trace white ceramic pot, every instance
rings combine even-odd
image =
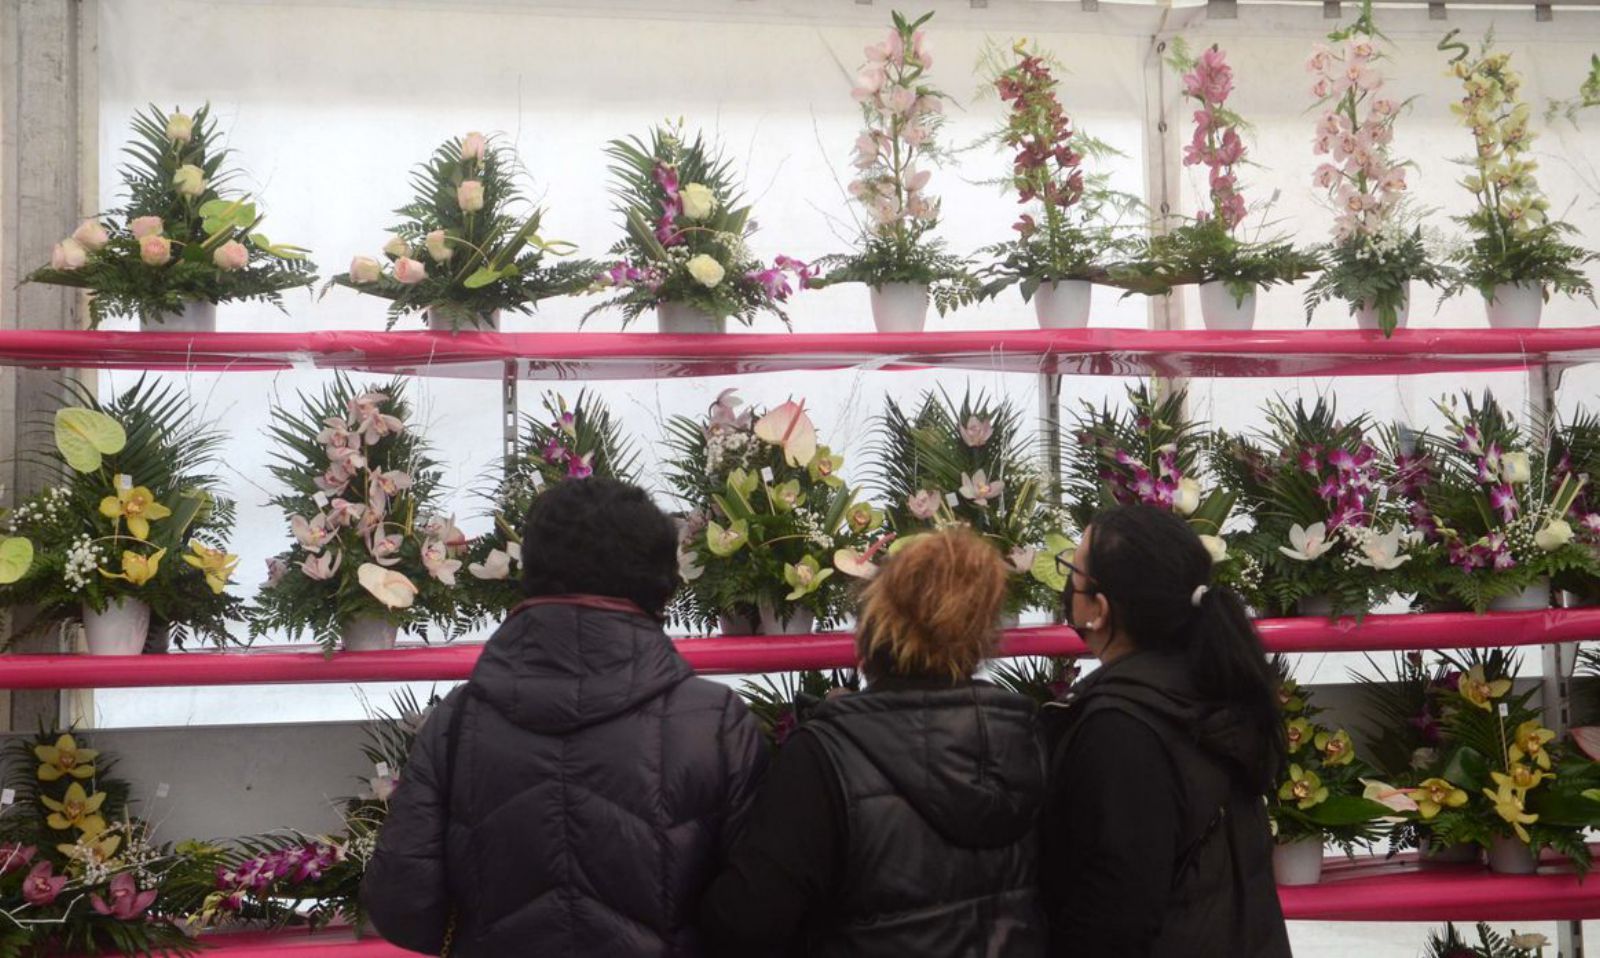
[[[150,606],[141,601],[125,597],[112,600],[104,612],[95,612],[86,606],[81,610],[88,655],[137,655],[142,653],[149,633],[151,614]]]
[[[1549,579],[1541,579],[1519,592],[1498,597],[1491,600],[1488,607],[1490,611],[1501,612],[1517,612],[1542,611],[1551,607],[1551,595]]]
[[[1543,305],[1542,286],[1538,283],[1498,284],[1493,291],[1493,298],[1486,304],[1490,328],[1505,329],[1529,329],[1538,328]]]
[[[1356,315],[1358,328],[1364,330],[1377,330],[1381,329],[1377,307],[1372,302],[1363,302],[1358,309]],[[1407,326],[1410,305],[1409,288],[1409,282],[1402,295],[1396,318],[1396,329],[1401,329]]]
[[[1255,289],[1248,292],[1242,301],[1237,300],[1226,284],[1218,280],[1200,284],[1199,291],[1203,324],[1207,330],[1252,330],[1255,317],[1257,295]]]
[[[926,284],[904,283],[887,283],[871,289],[871,307],[877,331],[899,333],[920,332],[924,330],[929,304],[929,288]]]
[[[216,304],[204,301],[187,301],[181,312],[163,314],[159,323],[152,323],[141,320],[140,328],[142,332],[207,333],[216,331]]]
[[[1305,596],[1297,601],[1297,611],[1300,616],[1309,617],[1331,618],[1333,613],[1332,598],[1326,595]]]
[[[658,328],[661,333],[672,334],[721,334],[726,332],[726,318],[716,317],[692,305],[681,303],[662,303],[657,306]]]
[[[1056,282],[1042,283],[1035,292],[1033,298],[1036,314],[1040,327],[1045,329],[1082,328],[1088,327],[1093,288],[1090,282],[1082,280],[1065,280]]]
[[[1488,861],[1490,870],[1496,874],[1517,875],[1534,874],[1538,868],[1538,861],[1533,854],[1530,847],[1513,836],[1494,836],[1488,849]]]
[[[435,308],[425,309],[425,317],[429,331],[437,332],[478,331],[499,331],[501,310],[494,310],[485,315],[478,314],[475,322],[472,315],[464,311],[452,311]],[[452,317],[459,319],[459,329],[452,324]]]
[[[1278,885],[1292,886],[1317,884],[1320,880],[1323,863],[1323,844],[1320,836],[1275,845],[1273,852],[1273,866],[1275,879]]]
[[[809,610],[795,609],[784,619],[780,619],[775,609],[766,603],[762,603],[759,608],[759,626],[761,635],[808,635],[813,631],[815,622],[814,614]]]
[[[399,627],[380,618],[372,617],[363,617],[355,620],[345,627],[342,637],[342,645],[345,651],[357,652],[389,650],[395,648]]]

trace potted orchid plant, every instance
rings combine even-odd
[[[1204,166],[1208,171],[1207,207],[1192,219],[1151,238],[1141,257],[1113,271],[1114,281],[1134,291],[1168,295],[1177,284],[1199,283],[1202,318],[1207,329],[1238,330],[1253,327],[1257,290],[1277,284],[1296,281],[1316,267],[1315,258],[1280,240],[1255,241],[1242,238],[1239,231],[1249,211],[1237,175],[1248,153],[1242,137],[1243,119],[1226,104],[1234,88],[1234,76],[1223,50],[1213,44],[1196,59],[1180,41],[1174,41],[1169,64],[1182,73],[1184,97],[1196,103],[1194,135],[1183,156],[1184,166]]]
[[[218,495],[221,480],[215,475],[222,434],[196,418],[183,393],[142,380],[104,404],[78,383],[66,382],[66,403],[53,417],[54,446],[43,458],[58,464],[65,479],[18,506],[0,524],[0,607],[32,606],[39,610],[38,628],[81,616],[89,654],[140,654],[149,644],[164,652],[166,640],[182,645],[192,635],[223,645],[231,641],[227,624],[241,617],[241,600],[227,594],[238,559],[227,552],[226,537],[234,525],[234,503]]]
[[[925,393],[919,406],[909,412],[891,398],[879,423],[873,489],[878,498],[888,504],[889,524],[901,541],[919,533],[965,525],[994,545],[1010,564],[1012,574],[1003,613],[1010,626],[1025,609],[1054,609],[1066,582],[1055,560],[1072,549],[1067,512],[1049,504],[1055,486],[1039,467],[1023,428],[1021,413],[1008,399],[997,402],[967,392],[958,403],[944,393]]]
[[[1445,281],[1444,271],[1431,261],[1419,226],[1406,227],[1403,203],[1408,165],[1392,155],[1393,129],[1406,104],[1385,94],[1381,69],[1386,56],[1372,16],[1371,0],[1364,0],[1361,14],[1353,24],[1329,35],[1329,44],[1317,44],[1307,64],[1320,111],[1314,153],[1328,157],[1315,171],[1314,184],[1325,191],[1336,212],[1332,243],[1323,249],[1323,270],[1305,296],[1308,324],[1317,305],[1334,300],[1343,301],[1362,329],[1380,329],[1386,336],[1405,326],[1410,310],[1410,285],[1417,280],[1431,287]]]
[[[1451,62],[1454,76],[1462,81],[1464,96],[1450,109],[1473,134],[1474,153],[1461,163],[1470,170],[1460,183],[1474,196],[1474,211],[1455,219],[1470,232],[1469,242],[1455,257],[1460,272],[1450,292],[1469,287],[1478,290],[1486,301],[1491,328],[1537,328],[1543,305],[1552,291],[1569,295],[1581,294],[1593,300],[1593,289],[1582,268],[1596,256],[1567,240],[1577,229],[1549,216],[1550,203],[1532,174],[1537,164],[1529,155],[1536,136],[1530,129],[1532,114],[1530,105],[1518,97],[1522,77],[1510,67],[1510,53],[1492,51],[1492,33],[1473,57],[1466,43],[1452,40],[1459,31],[1454,29],[1440,42],[1440,49],[1457,51]]]
[[[296,637],[309,631],[329,655],[342,643],[347,652],[392,648],[401,628],[424,635],[429,622],[444,628],[451,639],[463,634],[472,624],[457,582],[468,543],[451,518],[434,511],[441,475],[421,438],[407,421],[411,414],[402,380],[358,390],[343,375],[317,395],[302,396],[299,413],[275,405],[270,433],[280,447],[270,469],[285,490],[272,500],[284,513],[295,541],[288,551],[270,560],[268,582],[258,595],[250,621],[253,638],[277,629]]]
[[[730,165],[698,134],[690,141],[678,125],[654,128],[648,143],[636,137],[612,141],[606,149],[626,234],[610,251],[619,261],[594,279],[593,289],[615,295],[586,312],[585,319],[609,308],[621,309],[625,325],[653,307],[657,312],[662,333],[722,333],[731,317],[749,326],[760,312],[770,312],[789,324],[784,305],[797,289],[806,289],[816,274],[806,263],[780,254],[769,267],[753,258],[747,244],[756,229]]]
[[[466,553],[467,588],[476,607],[486,616],[499,618],[525,598],[518,579],[522,556],[521,525],[533,505],[545,491],[561,483],[596,476],[638,483],[638,453],[605,403],[590,393],[580,393],[572,404],[552,392],[543,398],[544,416],[523,415],[519,454],[485,496],[493,505],[494,530],[473,540]]]
[[[817,284],[862,283],[869,286],[875,327],[881,332],[920,332],[925,325],[930,296],[941,315],[975,295],[976,283],[963,259],[946,251],[943,242],[931,236],[939,222],[940,202],[928,189],[932,171],[929,167],[942,156],[938,141],[947,96],[928,81],[933,58],[923,26],[933,17],[931,12],[913,21],[893,11],[893,25],[884,40],[865,48],[866,61],[856,74],[852,95],[861,105],[865,128],[856,141],[854,163],[858,176],[849,185],[850,196],[863,208],[860,245],[854,253],[826,257],[817,264],[826,274]]]
[[[1013,227],[1017,237],[980,251],[996,259],[984,272],[983,298],[991,298],[1017,284],[1025,301],[1032,300],[1041,328],[1085,327],[1088,323],[1093,283],[1108,280],[1107,262],[1130,245],[1116,232],[1114,219],[1140,208],[1138,198],[1109,189],[1106,173],[1084,173],[1085,157],[1102,159],[1120,154],[1074,127],[1056,94],[1060,83],[1043,57],[1019,40],[1012,48],[1013,57],[993,67],[992,87],[1009,108],[1004,126],[995,136],[997,142],[1015,153],[1011,174],[1004,182],[1027,208]]]
[[[1262,602],[1274,611],[1307,615],[1364,615],[1393,594],[1410,591],[1409,567],[1414,539],[1403,505],[1388,499],[1381,456],[1366,416],[1341,421],[1332,402],[1320,398],[1309,410],[1303,401],[1271,403],[1266,413],[1270,426],[1254,438],[1221,436],[1212,456],[1212,467],[1246,512],[1255,518],[1254,529],[1240,537],[1238,546],[1263,566]]]
[[[791,400],[765,412],[747,407],[731,388],[720,395],[704,420],[676,417],[668,422],[668,483],[687,509],[680,546],[680,568],[684,582],[673,611],[674,621],[701,630],[718,623],[725,633],[738,635],[810,633],[814,624],[827,626],[839,623],[851,608],[851,580],[867,578],[877,572],[873,560],[886,545],[883,513],[864,500],[841,476],[844,458],[818,442],[817,431],[801,401]]]
[[[167,114],[153,106],[132,120],[136,138],[125,150],[131,160],[121,168],[129,200],[125,206],[86,220],[53,248],[49,264],[30,273],[26,280],[90,290],[90,327],[97,327],[106,317],[137,316],[143,329],[188,332],[214,332],[218,303],[258,299],[282,308],[282,292],[315,282],[314,269],[303,248],[271,242],[260,230],[261,215],[251,198],[228,187],[238,172],[223,167],[230,151],[218,146],[218,131],[207,104],[189,115],[177,111]]]
[[[544,210],[526,200],[517,185],[518,162],[513,149],[477,131],[442,143],[412,174],[413,200],[395,212],[402,217],[383,249],[382,258],[355,256],[348,271],[333,277],[330,283],[389,300],[388,327],[408,313],[423,311],[431,330],[459,331],[462,327],[497,329],[502,311],[529,314],[541,299],[586,290],[597,267],[582,259],[551,263],[546,258],[572,253],[573,244],[541,238],[540,231]]]

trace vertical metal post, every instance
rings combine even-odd
[[[519,414],[519,384],[517,360],[507,360],[504,364],[501,382],[503,469],[507,478],[514,472],[520,457]]]

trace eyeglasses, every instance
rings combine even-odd
[[[1058,553],[1055,557],[1055,562],[1058,573],[1064,575],[1066,579],[1065,591],[1070,602],[1071,593],[1079,593],[1087,595],[1096,595],[1098,591],[1092,584],[1094,578],[1067,558],[1065,553]],[[1074,575],[1081,577],[1087,584],[1082,588],[1077,587],[1073,579]]]

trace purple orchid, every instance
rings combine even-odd
[[[1458,449],[1472,455],[1482,455],[1481,434],[1476,425],[1469,423],[1461,429],[1461,433],[1456,444]]]
[[[542,452],[542,456],[547,463],[556,464],[567,462],[571,455],[570,451],[565,447],[557,436],[552,436],[546,443]]]
[[[663,163],[657,163],[653,174],[656,182],[669,197],[676,197],[680,189],[678,175],[676,169]]]
[[[1489,499],[1491,507],[1499,511],[1502,521],[1509,523],[1517,517],[1519,511],[1519,507],[1514,490],[1509,484],[1499,483],[1491,488],[1489,492]]]
[[[593,476],[592,462],[594,454],[590,452],[580,457],[570,457],[567,462],[567,479],[585,479]]]

